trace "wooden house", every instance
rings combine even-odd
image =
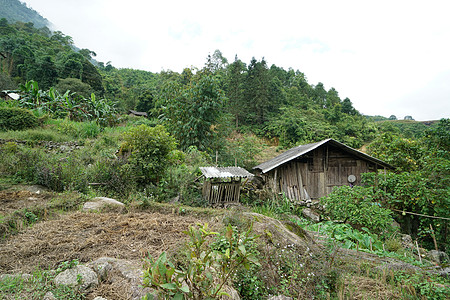
[[[132,110],[129,110],[128,113],[129,116],[142,117],[148,117],[148,116],[147,112],[140,112]]]
[[[284,193],[289,199],[298,200],[318,199],[330,193],[335,186],[350,185],[359,185],[361,182],[361,173],[374,172],[380,169],[392,169],[392,166],[382,161],[343,144],[332,139],[327,139],[320,142],[297,146],[292,148],[272,159],[258,165],[253,168],[258,175],[262,176],[266,184],[273,192],[280,193]]]
[[[241,180],[244,178],[249,178],[254,175],[244,169],[239,167],[200,167],[202,174],[205,178],[202,191],[203,197],[212,205],[216,205],[236,202],[239,202]]]

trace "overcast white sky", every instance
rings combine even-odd
[[[202,68],[208,55],[219,49],[231,63],[236,55],[247,64],[253,56],[259,61],[264,56],[269,66],[274,64],[285,69],[292,68],[305,74],[310,84],[322,82],[327,90],[334,86],[342,99],[349,97],[356,108],[363,114],[388,116],[395,114],[400,120],[407,114],[418,120],[450,118],[450,1],[442,0],[415,1],[391,0],[364,1],[330,0],[229,1],[165,0],[22,0],[54,24],[55,28],[72,37],[77,47],[89,49],[97,53],[97,61],[111,62],[114,67],[140,69],[155,72],[170,70],[181,72],[183,68],[192,66]]]

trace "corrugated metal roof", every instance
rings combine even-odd
[[[352,154],[364,160],[370,161],[377,164],[387,168],[392,169],[392,166],[380,160],[370,156],[362,152],[347,146],[346,145],[332,139],[328,139],[318,142],[304,145],[300,145],[290,149],[276,157],[270,160],[260,164],[252,168],[260,170],[263,174],[291,160],[301,156],[327,143],[334,146],[339,148],[342,150]]]
[[[207,178],[228,178],[235,177],[246,178],[254,176],[246,170],[240,167],[200,167],[200,169],[203,175]]]

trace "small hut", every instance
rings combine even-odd
[[[9,91],[0,91],[0,98],[7,100],[16,100],[16,101],[20,99],[20,95],[17,93],[16,93]]]
[[[148,117],[148,116],[147,112],[140,112],[132,110],[129,110],[128,115],[134,117],[132,116],[137,117]]]
[[[205,179],[203,186],[202,193],[203,197],[212,205],[222,204],[226,203],[239,202],[240,194],[240,187],[242,179],[252,177],[253,175],[244,169],[239,167],[199,167]]]
[[[267,187],[276,193],[284,193],[288,199],[299,200],[318,199],[329,194],[335,186],[349,185],[352,186],[361,184],[361,174],[368,172],[375,172],[380,169],[392,169],[392,166],[382,161],[343,144],[332,139],[327,139],[319,142],[304,145],[300,145],[290,149],[280,155],[253,168],[264,180]]]

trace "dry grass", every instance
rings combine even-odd
[[[143,212],[126,214],[110,213],[93,213],[75,212],[61,217],[60,219],[43,222],[37,224],[18,235],[10,237],[0,243],[0,273],[20,273],[31,272],[37,268],[48,269],[54,269],[62,262],[77,259],[81,262],[88,262],[104,256],[132,260],[140,260],[149,254],[156,256],[163,252],[174,248],[187,236],[183,233],[190,225],[203,221],[197,218],[172,214],[148,213]]]

